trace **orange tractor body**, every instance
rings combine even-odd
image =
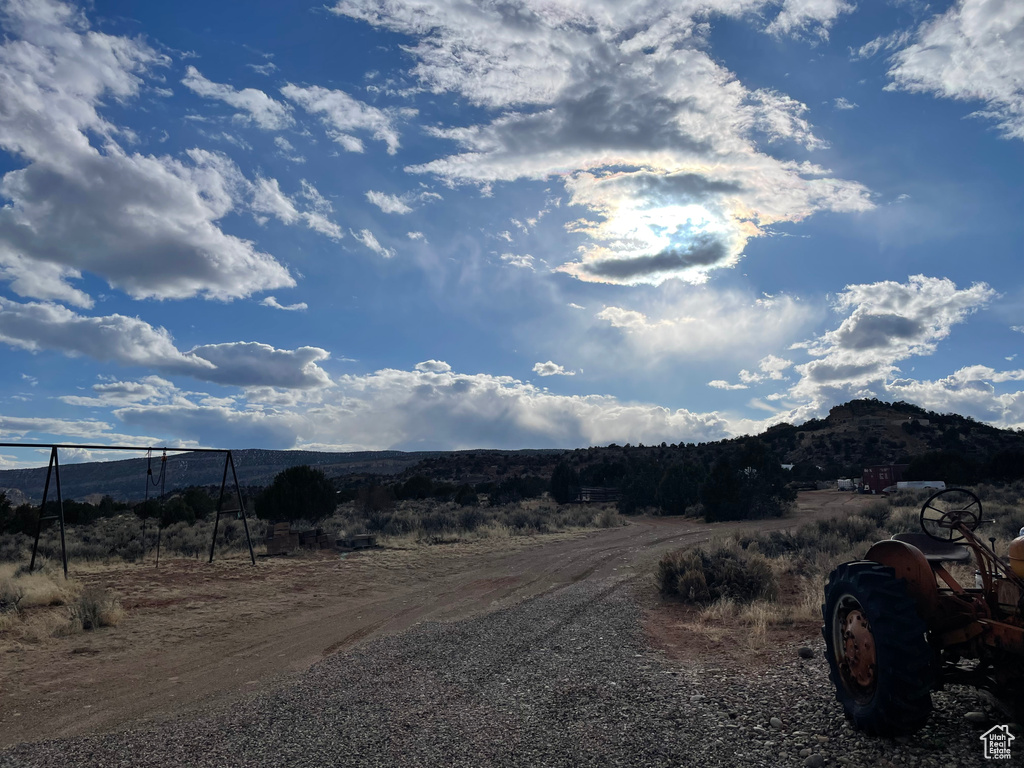
[[[931,710],[931,692],[949,683],[968,684],[990,692],[1005,709],[1020,712],[1024,678],[1024,578],[1016,568],[1024,568],[1024,535],[1012,542],[1007,563],[973,532],[982,521],[980,500],[972,493],[959,489],[946,489],[927,499],[921,511],[922,533],[904,533],[871,546],[863,560],[842,564],[829,576],[823,608],[824,632],[831,679],[848,718],[859,728],[873,734],[891,736],[908,734],[923,726]],[[976,583],[965,588],[949,573],[948,563],[974,563]]]

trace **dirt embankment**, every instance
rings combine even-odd
[[[626,527],[582,533],[369,551],[343,556],[326,552],[299,558],[260,558],[255,568],[239,557],[212,563],[183,560],[117,566],[72,566],[72,575],[86,584],[106,587],[119,595],[129,615],[117,628],[50,640],[37,645],[0,647],[0,745],[100,732],[187,713],[197,707],[225,701],[304,670],[323,657],[380,635],[397,633],[423,621],[451,621],[485,613],[580,581],[645,572],[663,551],[693,544],[746,527],[765,530],[791,527],[813,519],[854,512],[877,499],[822,491],[801,494],[794,517],[750,523],[704,524],[680,518],[632,518]]]

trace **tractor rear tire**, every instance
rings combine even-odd
[[[832,682],[847,717],[857,729],[876,736],[899,736],[914,733],[924,725],[932,709],[931,694],[935,677],[932,654],[926,636],[927,626],[918,613],[915,600],[908,594],[906,581],[896,578],[893,568],[869,561],[841,564],[831,575],[825,589],[823,633]]]

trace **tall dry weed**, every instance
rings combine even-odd
[[[0,564],[0,582],[10,584],[10,589],[19,591],[23,594],[18,607],[23,610],[31,608],[66,605],[76,597],[80,591],[79,583],[64,578],[61,570],[45,562],[41,568],[30,572],[24,567],[19,567],[12,564]]]
[[[125,615],[119,601],[104,589],[90,588],[83,591],[71,605],[69,612],[70,623],[77,629],[87,631],[96,629],[101,627],[116,626]]]

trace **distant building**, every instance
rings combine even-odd
[[[891,464],[887,465],[878,465],[864,468],[862,474],[863,485],[866,492],[880,493],[887,487],[896,485],[900,481],[909,465],[903,464]]]

